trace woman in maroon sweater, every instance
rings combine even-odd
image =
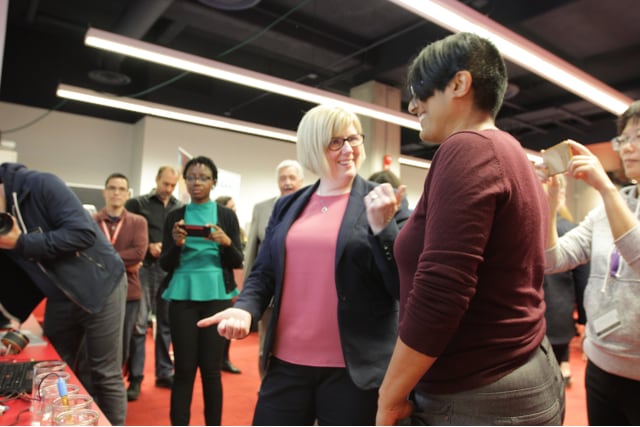
[[[494,121],[501,104],[507,83],[506,66],[499,52],[489,41],[469,33],[459,33],[426,46],[411,66],[408,78],[413,97],[409,109],[421,122],[421,139],[440,144],[425,182],[422,196],[408,222],[399,234],[394,247],[400,278],[400,316],[399,337],[380,391],[377,424],[391,424],[410,415],[415,404],[414,418],[428,425],[547,424],[561,424],[564,411],[564,389],[561,374],[545,334],[543,285],[545,236],[547,212],[545,197],[533,168],[517,140],[497,128]],[[406,400],[413,389],[414,404]]]

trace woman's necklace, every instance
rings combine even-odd
[[[346,194],[329,195],[325,196],[321,196],[316,193],[314,193],[313,198],[313,202],[316,206],[316,210],[318,206],[320,211],[323,214],[328,212],[331,207],[335,202]]]
[[[318,196],[320,195],[315,194],[315,198],[317,203],[320,207],[320,212],[324,214],[325,213],[329,210],[329,205],[331,204],[327,202],[329,202],[328,197]]]

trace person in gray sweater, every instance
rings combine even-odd
[[[570,140],[573,156],[568,165],[568,174],[587,183],[600,193],[603,203],[591,211],[579,225],[559,238],[556,229],[555,213],[558,201],[558,181],[555,176],[548,179],[548,197],[551,216],[548,245],[546,252],[546,273],[565,271],[590,260],[590,274],[584,297],[584,304],[587,320],[583,349],[588,359],[585,377],[589,425],[640,425],[640,407],[637,400],[640,395],[640,213],[640,186],[636,184],[618,189],[607,175],[599,160],[583,145]],[[640,101],[635,101],[618,119],[618,136],[612,140],[613,148],[620,155],[626,176],[634,182],[640,180]]]

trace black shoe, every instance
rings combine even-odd
[[[157,378],[155,382],[155,387],[167,388],[171,389],[174,381],[173,380],[173,375],[169,377]]]
[[[141,384],[142,379],[135,378],[131,378],[130,381],[129,386],[127,390],[127,400],[130,401],[134,401],[138,400],[140,392]]]
[[[222,370],[228,372],[235,374],[240,374],[241,370],[233,365],[231,361],[229,360],[224,360],[222,364]]]

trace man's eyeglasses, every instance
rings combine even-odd
[[[197,181],[202,183],[206,183],[211,180],[212,180],[212,177],[206,176],[186,176],[185,179],[188,182],[192,183]]]
[[[111,186],[107,186],[106,189],[107,190],[111,192],[119,192],[124,193],[129,191],[128,188],[122,187]]]
[[[630,135],[621,135],[616,137],[611,140],[613,150],[618,151],[622,149],[624,145],[628,143],[633,144],[636,148],[640,146],[640,131],[634,135],[628,136]]]
[[[344,146],[345,142],[349,144],[352,148],[361,145],[364,141],[364,135],[360,134],[356,134],[346,137],[334,137],[329,141],[328,148],[331,151],[336,151],[340,150]]]

